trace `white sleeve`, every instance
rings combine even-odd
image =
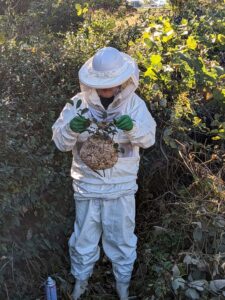
[[[147,148],[153,145],[155,142],[156,123],[154,119],[150,113],[144,101],[140,99],[139,99],[130,114],[130,116],[133,120],[134,127],[129,131],[126,131],[131,143],[142,148]]]
[[[76,99],[73,98],[72,100],[74,103],[74,105],[67,103],[63,109],[59,117],[56,121],[52,127],[53,134],[52,139],[59,150],[64,152],[67,151],[71,151],[73,148],[77,140],[79,133],[73,132],[70,128],[69,124],[72,119],[77,115],[76,104],[78,98]]]

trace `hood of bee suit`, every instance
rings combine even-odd
[[[106,47],[101,49],[82,66],[78,73],[80,82],[81,91],[85,93],[85,98],[89,105],[96,108],[102,106],[101,102],[96,90],[97,89],[111,88],[112,87],[119,86],[118,92],[115,96],[111,109],[117,109],[127,101],[129,100],[131,94],[137,89],[139,80],[139,71],[138,67],[136,63],[130,56],[111,47]]]

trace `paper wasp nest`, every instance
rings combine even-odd
[[[80,152],[80,156],[83,162],[93,170],[102,170],[106,169],[111,168],[115,165],[118,159],[118,153],[116,145],[113,141],[109,135],[103,134],[97,133],[99,134],[94,134],[87,139],[82,146]]]
[[[98,121],[94,118],[90,119],[86,116],[86,121],[88,125],[87,131],[91,134],[88,138],[83,144],[80,150],[80,156],[83,162],[89,167],[93,170],[102,170],[110,168],[114,166],[118,159],[118,144],[114,143],[113,137],[117,131],[116,127],[114,122],[105,122],[107,115],[105,111],[102,116],[103,121]],[[76,102],[77,116],[84,118],[83,115],[87,114],[89,110],[88,108],[79,108],[82,104],[82,100],[80,99]],[[91,126],[95,123],[95,127]],[[72,105],[74,103],[68,102]]]

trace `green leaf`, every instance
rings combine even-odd
[[[215,140],[220,140],[222,138],[219,136],[216,136],[212,137],[212,140],[217,141]]]
[[[156,74],[150,66],[144,74],[144,76],[147,76],[154,80],[157,80],[158,78]]]
[[[76,4],[75,7],[77,11],[77,15],[79,16],[82,15],[83,12],[82,7],[80,4]]]
[[[218,37],[218,41],[222,44],[225,44],[225,35],[221,34],[218,34],[217,39]]]
[[[181,24],[183,25],[187,25],[188,24],[188,20],[183,18],[182,17]]]
[[[210,281],[209,288],[212,292],[217,293],[219,293],[223,288],[224,290],[225,284],[225,280],[223,279],[216,279],[218,280],[214,280]]]
[[[219,66],[216,66],[214,67],[216,71],[219,76],[224,74],[225,71],[223,67]]]
[[[88,8],[86,6],[83,10],[83,14],[87,13],[88,12]]]
[[[73,107],[74,103],[71,99],[66,102],[70,104],[71,104]]]
[[[82,100],[80,99],[77,101],[76,108],[77,109],[81,106],[82,102]]]
[[[169,30],[171,31],[167,32],[165,36],[163,36],[162,41],[163,42],[165,43],[171,40],[174,36],[174,30]]]
[[[146,39],[145,37],[144,42],[149,48],[151,48],[153,44],[151,40],[147,38]]]
[[[218,101],[223,101],[221,102],[225,103],[225,89],[220,90],[218,89],[214,89],[213,92],[213,98],[217,100]]]
[[[177,293],[177,290],[180,289],[184,289],[185,287],[185,280],[181,277],[179,277],[175,279],[172,281],[172,287],[175,293]]]
[[[149,36],[149,32],[144,32],[142,36],[143,39],[146,40],[144,39],[149,39],[150,35]]]
[[[208,286],[208,282],[205,280],[197,280],[193,281],[189,283],[189,287],[194,289],[200,292],[203,292],[205,288],[209,287]]]
[[[82,9],[81,5],[79,4],[75,4],[75,7],[77,11]]]
[[[81,113],[82,115],[88,112],[90,110],[87,108],[85,108],[81,110]]]
[[[172,26],[170,22],[168,21],[170,20],[166,20],[163,22],[164,28],[164,32],[166,32],[166,33],[172,30]]]
[[[172,135],[173,131],[171,127],[169,127],[165,129],[163,135],[163,137],[167,137],[171,135]]]
[[[196,126],[198,126],[202,121],[202,119],[196,116],[195,116],[193,121],[193,125]]]
[[[5,43],[6,40],[5,36],[1,31],[0,33],[0,45]]]
[[[180,271],[177,265],[178,264],[175,264],[172,269],[173,277],[173,278],[177,278],[180,277]]]
[[[178,147],[174,140],[171,139],[169,142],[169,146],[173,149],[177,149]]]
[[[199,293],[195,290],[195,289],[189,288],[185,291],[185,295],[190,299],[195,300],[200,299]]]
[[[200,227],[196,227],[193,233],[193,237],[196,242],[198,242],[202,241],[203,235],[202,229]]]
[[[58,7],[62,4],[62,0],[58,0],[56,3],[56,7]]]
[[[189,36],[186,42],[188,48],[194,50],[195,50],[197,46],[197,42],[193,36]]]
[[[159,65],[160,64],[162,59],[161,55],[155,54],[157,55],[151,55],[150,59],[151,63],[151,64],[155,66],[155,65]]]

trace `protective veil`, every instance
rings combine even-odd
[[[69,246],[71,258],[71,272],[77,279],[84,280],[91,275],[94,264],[99,259],[99,250],[98,243],[102,234],[103,250],[112,262],[115,278],[120,282],[129,282],[136,255],[136,245],[137,239],[134,233],[135,219],[135,202],[134,195],[137,190],[137,185],[136,181],[140,158],[139,153],[139,148],[147,148],[154,144],[156,124],[147,108],[145,103],[135,92],[138,86],[139,73],[136,64],[128,55],[123,54],[123,61],[118,60],[119,66],[117,70],[104,70],[104,64],[99,64],[99,71],[92,58],[82,67],[79,73],[81,92],[71,99],[74,105],[66,104],[60,116],[53,126],[53,140],[60,151],[72,151],[73,155],[71,174],[73,181],[74,194],[76,207],[76,220],[74,226],[74,232],[69,241]],[[85,132],[80,134],[73,132],[70,128],[69,123],[77,114],[76,104],[79,99],[83,100],[80,109],[89,108],[85,116],[90,119],[94,118],[101,122],[105,116],[104,121],[108,122],[123,115],[129,115],[134,123],[132,130],[126,132],[118,129],[118,133],[114,136],[114,140],[124,151],[119,156],[117,163],[110,169],[106,169],[101,176],[93,171],[83,163],[79,156],[79,152],[83,142],[88,138],[89,134]],[[112,86],[120,86],[120,89],[106,111],[102,105],[96,89]],[[104,55],[99,55],[97,59],[103,59]],[[102,85],[98,86],[99,81]]]

